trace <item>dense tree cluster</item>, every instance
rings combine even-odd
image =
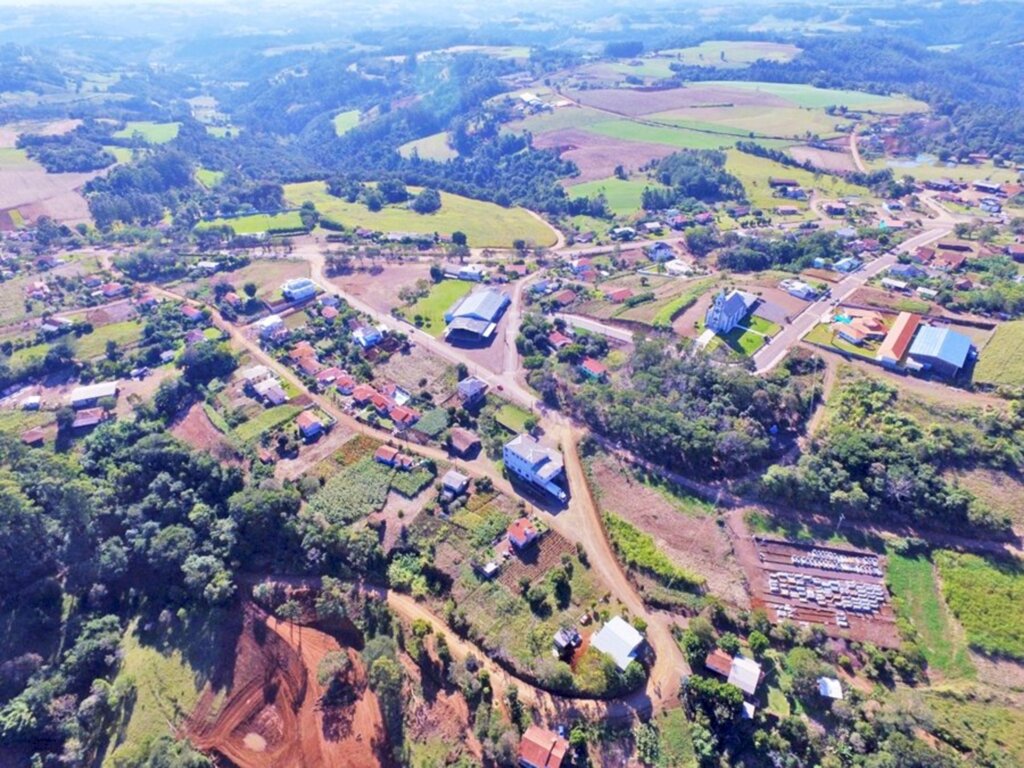
[[[737,238],[718,252],[717,259],[719,267],[740,272],[759,271],[776,268],[798,271],[811,267],[816,258],[830,263],[840,259],[845,255],[843,239],[830,232],[816,232],[805,236],[786,235],[780,238],[767,239],[759,238]]]
[[[155,224],[163,218],[165,210],[177,208],[175,193],[194,184],[192,163],[184,153],[171,149],[164,149],[146,155],[132,164],[116,168],[108,175],[89,181],[85,190],[91,213],[99,228],[104,229],[116,222],[146,224]]]
[[[668,189],[648,188],[644,190],[642,203],[645,210],[662,210],[697,201],[712,203],[730,199],[744,199],[745,192],[741,181],[725,170],[726,155],[722,152],[709,150],[683,150],[667,156],[658,163],[655,172],[656,178]]]

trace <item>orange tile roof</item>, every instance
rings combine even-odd
[[[560,768],[567,752],[569,747],[568,742],[554,733],[535,725],[531,725],[523,735],[519,746],[518,759],[520,764],[532,768]]]
[[[907,312],[901,312],[880,346],[877,356],[879,360],[887,359],[899,362],[904,356],[914,335],[921,323],[921,316]]]

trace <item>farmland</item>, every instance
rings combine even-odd
[[[416,155],[422,159],[443,162],[458,157],[458,152],[448,145],[448,133],[443,131],[423,138],[414,140],[402,145],[399,149],[400,154],[404,157],[408,158]]]
[[[95,177],[100,172],[50,174],[40,165],[26,156],[24,149],[0,148],[0,211],[18,208],[18,214],[22,219],[33,220],[43,214],[63,222],[73,224],[90,221],[88,206],[78,190],[89,180]]]
[[[972,687],[965,690],[937,690],[924,693],[922,699],[932,727],[949,743],[955,745],[966,754],[984,755],[986,765],[997,766],[1024,765],[1024,716],[1020,707],[1011,700],[1003,700],[988,690]]]
[[[599,194],[604,194],[608,202],[608,206],[612,213],[618,216],[625,216],[633,213],[641,208],[642,193],[645,188],[662,188],[662,185],[641,178],[626,180],[613,177],[570,186],[568,190],[571,197],[592,196]]]
[[[200,167],[195,172],[196,180],[205,187],[212,188],[220,184],[226,174],[222,171],[218,171]]]
[[[229,218],[219,218],[203,222],[197,225],[196,230],[200,231],[211,228],[225,226],[231,227],[237,235],[245,235],[260,234],[273,229],[278,230],[298,230],[303,229],[303,223],[297,210],[274,214],[252,214]]]
[[[792,60],[802,51],[796,46],[791,44],[750,41],[732,41],[710,40],[686,48],[662,50],[657,55],[669,57],[683,64],[716,68],[735,68],[744,66],[759,60],[778,62],[787,62]]]
[[[444,332],[446,325],[444,318],[445,312],[459,299],[466,295],[473,287],[474,283],[461,280],[444,280],[431,286],[429,293],[417,301],[412,305],[401,310],[402,315],[408,320],[415,323],[418,327],[434,336],[439,336]]]
[[[148,121],[128,121],[124,128],[112,134],[116,138],[132,139],[138,133],[147,144],[161,144],[170,142],[176,138],[181,127],[181,123],[175,122],[163,123]]]
[[[1024,321],[1014,321],[1000,324],[987,344],[980,353],[978,362],[974,371],[974,381],[980,384],[1018,386],[1024,384]]]
[[[337,136],[342,136],[357,126],[360,120],[360,111],[356,109],[341,112],[333,117],[332,122]]]
[[[75,344],[76,356],[82,360],[90,360],[105,354],[107,345],[110,341],[117,345],[118,350],[123,353],[125,349],[138,343],[142,336],[142,323],[132,320],[121,322],[113,323],[96,328],[92,333],[83,335]]]
[[[797,181],[804,189],[817,190],[828,197],[835,198],[868,194],[867,190],[847,182],[835,176],[820,174],[814,174],[803,169],[788,167],[774,161],[731,149],[727,151],[726,169],[742,181],[749,202],[754,207],[769,211],[780,205],[795,207],[805,211],[809,208],[806,201],[792,200],[776,197],[769,183],[769,178],[788,178]]]
[[[619,517],[605,513],[604,522],[611,544],[622,561],[628,566],[651,576],[668,588],[673,589],[693,590],[701,588],[705,580],[698,575],[679,568],[657,546],[653,538]]]
[[[943,582],[943,594],[951,610],[963,626],[971,646],[991,655],[1024,659],[1024,616],[1020,609],[1024,596],[1024,568],[1019,561],[986,559],[976,555],[940,551],[934,556]]]
[[[285,197],[290,204],[298,206],[307,201],[313,202],[320,214],[349,227],[362,227],[381,232],[406,232],[428,235],[437,233],[450,236],[454,231],[461,231],[467,235],[469,245],[476,247],[496,247],[509,248],[517,238],[545,246],[553,245],[556,240],[555,232],[541,220],[522,208],[504,208],[495,204],[441,192],[441,209],[432,214],[420,215],[403,204],[386,206],[376,213],[361,202],[349,203],[345,200],[328,194],[325,182],[315,181],[285,185]],[[410,186],[409,192],[416,195],[421,189]]]
[[[261,411],[253,418],[239,425],[234,431],[234,435],[242,442],[249,442],[257,440],[263,433],[276,428],[294,419],[302,409],[297,406],[286,404]]]
[[[343,525],[357,521],[382,508],[386,500],[394,470],[375,461],[372,456],[366,456],[355,463],[336,472],[311,499],[307,508],[307,513],[332,525]]]

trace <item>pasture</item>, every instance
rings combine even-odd
[[[178,122],[163,123],[150,121],[128,121],[124,128],[114,133],[113,138],[131,139],[138,133],[147,144],[162,144],[170,142],[176,138],[182,124]]]
[[[135,154],[135,150],[126,147],[116,146],[106,146],[105,144],[104,149],[112,154],[118,163],[127,163],[131,162]]]
[[[804,188],[817,190],[827,197],[833,198],[868,195],[869,191],[865,188],[851,184],[835,176],[823,174],[815,174],[800,168],[794,168],[783,165],[772,160],[748,154],[732,148],[727,153],[726,169],[742,181],[749,202],[753,207],[770,210],[777,206],[790,206],[804,210],[808,209],[807,201],[777,198],[769,184],[769,178],[786,178],[795,180]]]
[[[625,180],[614,177],[569,186],[567,190],[570,197],[593,196],[600,194],[604,194],[607,200],[609,208],[615,216],[626,216],[635,212],[641,208],[642,194],[646,187],[663,189],[662,185],[643,178]]]
[[[375,212],[361,202],[349,203],[328,193],[325,182],[314,181],[284,185],[285,197],[290,205],[300,206],[305,201],[312,201],[321,214],[348,227],[360,227],[383,232],[406,232],[425,235],[441,234],[450,236],[454,231],[462,231],[467,235],[469,246],[476,247],[510,248],[515,240],[521,239],[539,246],[550,246],[556,243],[556,234],[550,226],[523,208],[516,207],[504,208],[495,204],[441,192],[441,208],[437,212],[425,215],[416,213],[404,204],[389,205]],[[421,188],[409,187],[410,194],[417,194]]]
[[[336,136],[342,136],[354,128],[359,124],[360,118],[360,111],[356,109],[341,112],[334,116],[333,121]]]
[[[752,82],[740,81],[706,81],[703,86],[752,91],[780,98],[792,104],[802,107],[822,109],[831,105],[845,106],[852,110],[876,112],[886,114],[900,114],[928,111],[928,106],[923,102],[898,95],[880,95],[858,91],[822,88],[804,84]]]
[[[198,182],[208,189],[218,186],[225,176],[225,172],[200,167],[195,170],[195,177]]]
[[[458,157],[458,152],[448,145],[448,133],[444,131],[422,138],[408,142],[399,147],[399,153],[407,159],[416,155],[422,159],[443,162]]]
[[[108,342],[114,342],[122,353],[129,347],[135,346],[142,337],[143,326],[140,322],[133,320],[113,323],[95,328],[92,333],[81,336],[75,343],[76,358],[84,361],[104,356]]]
[[[935,180],[948,178],[961,183],[969,183],[982,180],[1000,183],[1015,183],[1018,176],[1012,167],[998,168],[991,163],[967,164],[943,163],[932,157],[924,156],[918,158],[900,158],[887,160],[882,158],[869,159],[865,162],[869,170],[878,170],[890,168],[897,177],[910,176],[919,181]]]
[[[801,49],[793,44],[752,41],[733,41],[709,40],[694,46],[677,49],[668,49],[658,52],[658,56],[670,58],[685,65],[727,69],[732,68],[741,68],[760,60],[784,63],[792,60],[801,53]]]
[[[24,150],[9,148],[0,148],[0,211],[17,208],[20,216],[27,220],[34,220],[43,214],[70,225],[91,221],[88,206],[78,190],[85,183],[102,172],[49,174],[42,166],[28,158]]]
[[[973,378],[976,383],[996,386],[1018,386],[1024,384],[1024,321],[1014,321],[1000,324],[981,352],[975,369]]]
[[[253,214],[229,218],[219,218],[199,223],[196,227],[197,231],[223,226],[228,226],[232,228],[236,235],[252,235],[259,234],[273,230],[296,230],[303,229],[303,224],[298,211],[291,211],[273,214]]]
[[[428,294],[410,306],[399,310],[404,318],[411,322],[415,322],[419,328],[436,337],[442,334],[446,326],[444,314],[456,301],[470,292],[474,285],[472,282],[460,280],[444,280],[432,286]],[[418,323],[415,318],[420,318]]]

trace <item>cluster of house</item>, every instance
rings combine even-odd
[[[73,430],[84,430],[93,428],[109,418],[110,414],[104,407],[98,407],[101,400],[116,400],[120,391],[120,384],[116,381],[111,381],[79,386],[73,389],[69,397],[68,403],[75,411],[75,417],[71,425]]]
[[[357,384],[350,393],[353,403],[360,407],[371,407],[379,417],[391,419],[397,432],[413,427],[419,420],[422,414],[407,405],[411,400],[411,394],[401,387],[389,382],[378,386],[380,390],[368,384]]]
[[[493,338],[499,320],[510,303],[510,299],[507,294],[492,288],[483,288],[465,295],[446,311],[444,317],[446,324],[445,338],[454,341],[486,342]]]
[[[374,326],[356,318],[351,318],[347,325],[353,340],[364,350],[370,349],[381,343],[387,335],[388,329],[383,325]],[[262,342],[276,345],[287,341],[291,335],[283,316],[278,314],[270,314],[257,321],[254,326]],[[340,298],[332,295],[323,295],[318,302],[320,315],[329,323],[334,323],[340,314]]]
[[[887,326],[879,313],[845,309],[833,317],[833,324],[840,336],[850,343],[860,346],[870,339],[882,339],[874,359],[886,368],[933,372],[941,377],[952,378],[958,375],[977,353],[969,336],[944,326],[926,324],[921,316],[910,312],[901,312],[891,326]]]

